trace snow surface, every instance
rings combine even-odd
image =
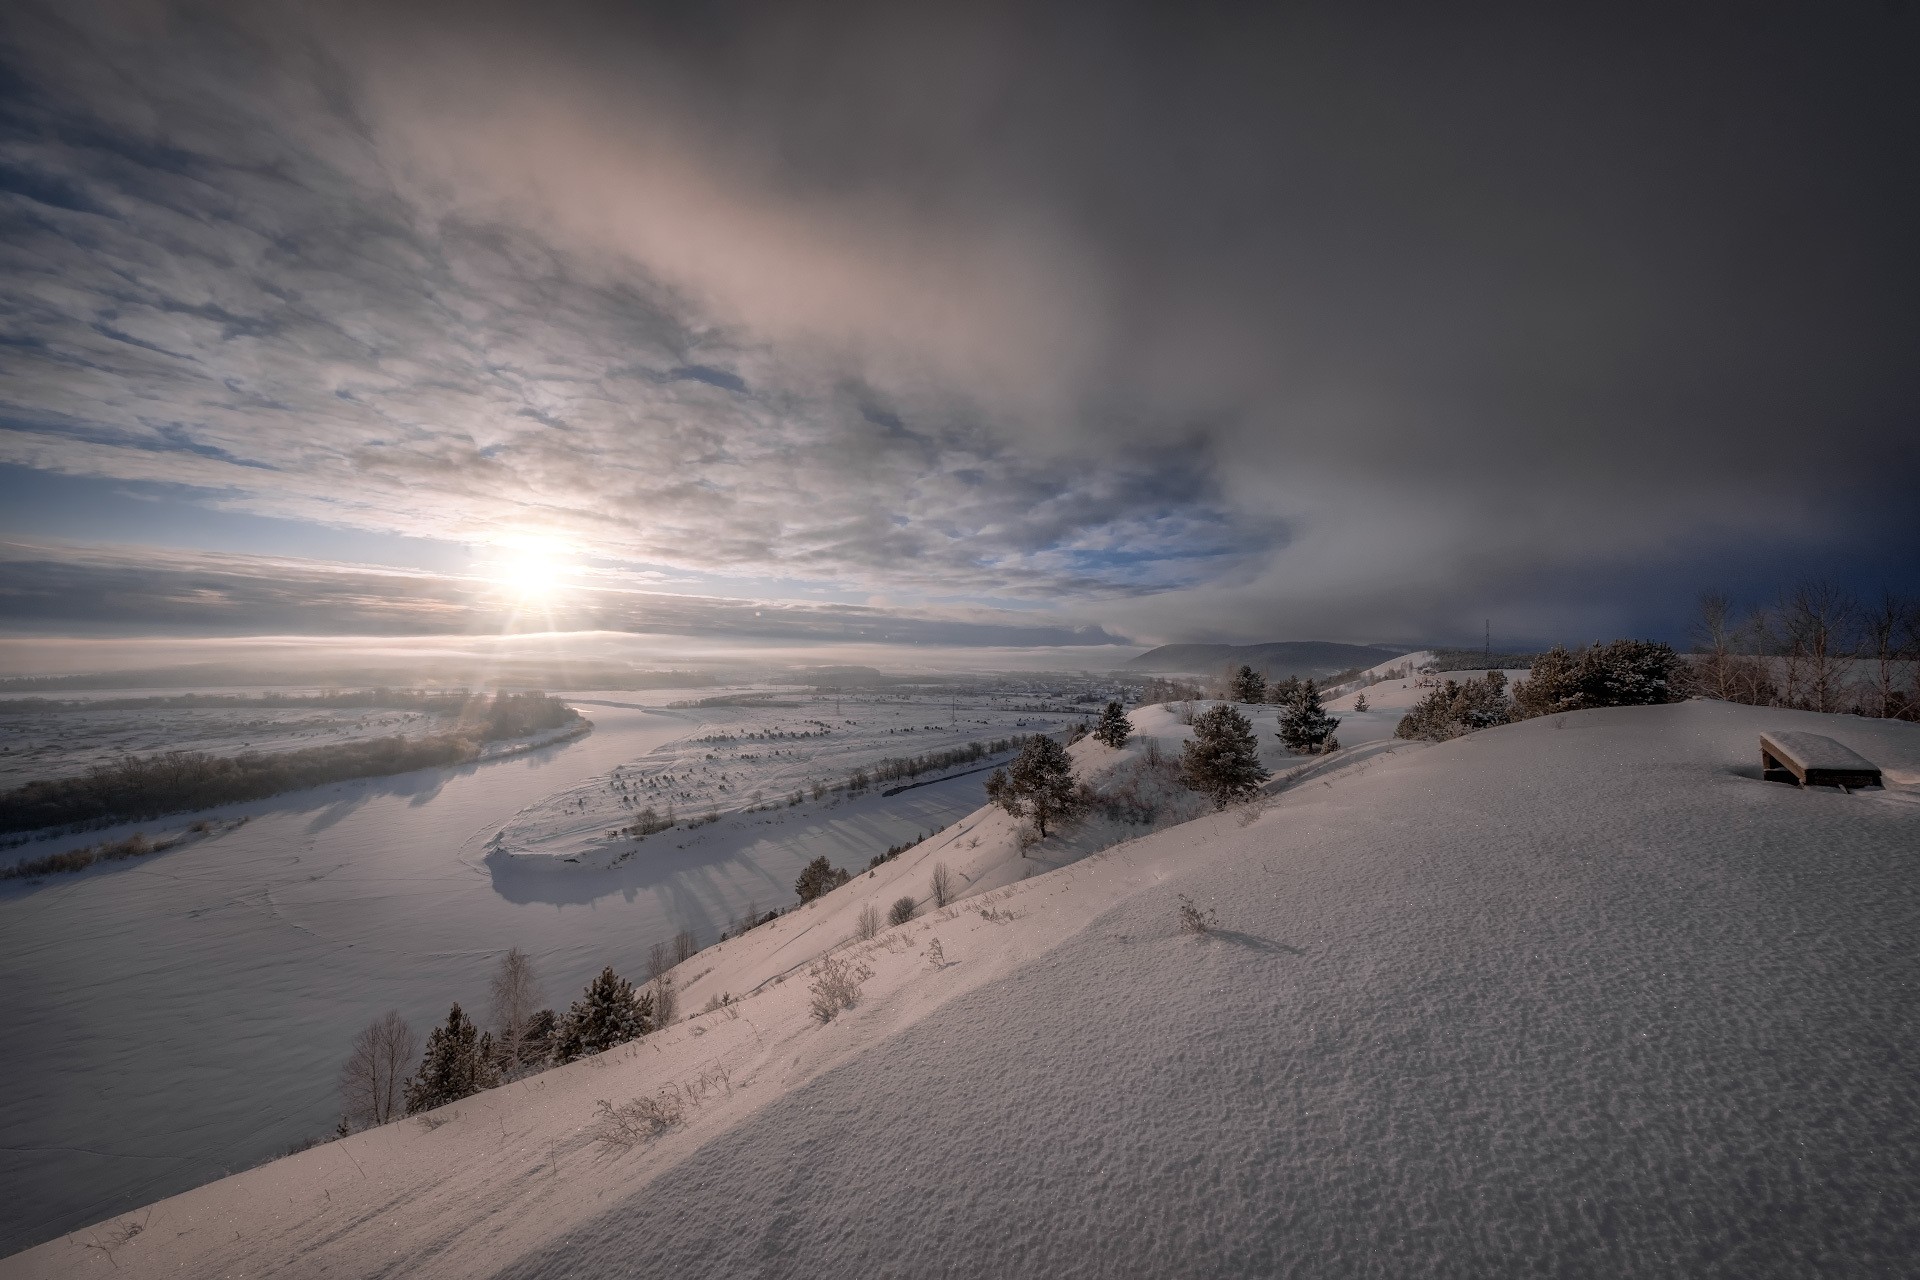
[[[107,710],[72,708],[0,712],[0,791],[38,780],[74,776],[128,754],[141,755],[178,749],[228,756],[248,750],[267,754],[405,734],[417,738],[447,731],[457,725],[457,717],[397,709],[232,707]]]
[[[199,1188],[0,1262],[0,1276],[181,1275],[614,1277],[634,1275],[1907,1274],[1920,1245],[1920,1026],[1912,1007],[1920,970],[1920,790],[1803,790],[1759,781],[1755,743],[1762,728],[1826,732],[1904,779],[1920,773],[1920,727],[1694,702],[1553,716],[1440,744],[1385,744],[1310,763],[1273,800],[1192,820],[1022,880],[982,851],[1012,838],[1005,816],[989,812],[809,907],[699,954],[681,968],[688,995],[754,993],[617,1050]],[[965,862],[974,895],[861,944],[847,941],[849,914],[923,886],[934,858]],[[595,1102],[659,1095],[682,1098],[686,1122],[627,1150],[594,1141]],[[859,1005],[824,1026],[809,1017],[806,963],[830,949],[870,969]],[[1176,928],[1180,893],[1219,916],[1204,937]],[[1097,744],[1080,743],[1083,770],[1128,767]]]

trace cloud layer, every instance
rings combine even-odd
[[[1748,15],[1739,26],[1610,11],[1605,28],[1532,14],[1363,26],[1305,12],[1225,11],[1197,26],[1154,11],[978,6],[707,7],[97,4],[18,9],[6,25],[0,192],[6,214],[0,460],[62,473],[175,483],[234,509],[466,543],[546,532],[648,573],[754,577],[872,591],[912,602],[1044,609],[1152,638],[1415,637],[1470,629],[1493,608],[1534,634],[1636,621],[1677,572],[1749,574],[1765,555],[1912,575],[1910,486],[1920,403],[1920,174],[1912,14]]]

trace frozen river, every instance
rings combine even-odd
[[[517,945],[536,957],[548,1003],[562,1009],[603,965],[643,978],[648,947],[690,927],[705,946],[750,899],[765,907],[789,902],[798,868],[818,852],[858,870],[868,854],[953,821],[983,803],[983,774],[779,815],[722,821],[677,849],[672,832],[646,843],[633,861],[612,870],[516,875],[489,870],[482,845],[521,809],[701,728],[697,713],[591,705],[596,731],[582,739],[497,762],[344,784],[220,811],[253,815],[245,827],[165,854],[0,890],[0,955],[5,1033],[0,1042],[0,1255],[249,1165],[331,1128],[339,1113],[334,1077],[356,1030],[384,1010],[397,1007],[423,1035],[454,999],[483,1016],[487,976],[498,954]]]

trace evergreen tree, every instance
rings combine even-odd
[[[1621,639],[1590,647],[1582,663],[1582,694],[1593,706],[1623,706],[1658,705],[1674,700],[1673,684],[1680,661],[1676,652],[1665,643]]]
[[[1258,744],[1250,721],[1234,707],[1224,703],[1194,717],[1195,737],[1185,745],[1183,757],[1183,781],[1189,788],[1210,796],[1220,807],[1250,794],[1270,775],[1259,761]]]
[[[795,888],[802,903],[810,902],[838,886],[847,883],[850,877],[846,870],[833,868],[827,858],[821,855],[808,863],[796,881]]]
[[[1239,703],[1258,704],[1266,700],[1267,683],[1264,677],[1248,665],[1242,665],[1230,680],[1230,695],[1232,700]]]
[[[1362,693],[1356,698],[1353,709],[1357,713],[1364,713],[1370,709],[1368,701],[1364,693]]]
[[[405,1082],[405,1110],[410,1115],[429,1110],[466,1097],[498,1082],[493,1065],[483,1053],[479,1035],[474,1024],[455,1002],[451,1008],[446,1024],[431,1031],[419,1071]],[[490,1037],[485,1048],[492,1049]]]
[[[1008,769],[994,771],[988,779],[987,794],[990,802],[998,805],[1017,818],[1032,816],[1040,835],[1045,838],[1049,822],[1058,823],[1069,820],[1079,812],[1081,804],[1073,779],[1071,759],[1062,744],[1043,734],[1027,738],[1020,754]]]
[[[1528,679],[1521,681],[1515,688],[1515,698],[1520,718],[1529,718],[1581,709],[1586,705],[1582,695],[1581,658],[1559,644],[1534,660]]]
[[[1266,700],[1269,704],[1285,707],[1299,694],[1301,683],[1298,678],[1290,676],[1283,680],[1271,682],[1267,687]]]
[[[1278,735],[1295,753],[1310,753],[1324,750],[1340,720],[1324,712],[1314,680],[1309,679],[1297,687],[1293,696],[1282,710]]]
[[[1673,649],[1664,643],[1621,639],[1572,652],[1560,645],[1536,658],[1527,680],[1520,682],[1513,691],[1520,719],[1597,707],[1656,705],[1675,700],[1674,682],[1681,661]]]
[[[570,1062],[646,1035],[653,1029],[653,999],[650,993],[638,993],[631,983],[619,977],[608,967],[588,985],[582,997],[571,1005],[555,1036],[554,1060],[559,1063]]]
[[[1112,748],[1121,749],[1132,732],[1132,726],[1120,702],[1111,700],[1105,708],[1093,736],[1099,741]]]
[[[1444,741],[1480,729],[1506,723],[1513,718],[1513,704],[1506,698],[1504,674],[1495,670],[1481,680],[1469,680],[1463,684],[1450,680],[1421,699],[1402,719],[1395,730],[1399,738]]]

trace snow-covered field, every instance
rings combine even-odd
[[[855,771],[871,771],[885,760],[918,757],[1067,727],[1083,716],[1032,712],[1027,699],[978,697],[945,699],[867,694],[856,696],[787,692],[725,705],[724,695],[697,700],[722,705],[666,706],[659,714],[679,717],[687,727],[679,738],[552,794],[518,813],[498,834],[491,852],[526,869],[527,862],[601,867],[654,857],[661,847],[711,847],[718,833],[701,828],[697,836],[678,830],[644,836],[627,834],[643,813],[684,821],[723,813],[728,831],[750,830],[759,837],[846,807],[859,808],[858,797],[838,793]],[[870,785],[874,791],[1005,763],[1009,751],[986,758]],[[584,712],[640,705],[630,693],[592,693],[569,696]]]
[[[1529,1274],[1896,1275],[1909,1269],[1920,1234],[1920,1028],[1912,998],[1920,982],[1920,727],[1695,702],[1555,716],[1439,744],[1378,743],[1307,764],[1264,805],[1204,816],[1087,857],[1024,858],[1007,816],[983,810],[813,905],[700,953],[680,968],[685,1007],[739,996],[629,1046],[187,1192],[0,1262],[0,1275],[472,1276]],[[1766,727],[1829,733],[1889,769],[1890,788],[1851,795],[1760,782],[1756,734]],[[860,906],[926,894],[936,863],[965,879],[967,897],[863,943],[851,937]],[[595,1141],[596,1104],[673,1094],[682,1122],[625,1150]],[[859,1005],[823,1026],[809,1015],[809,967],[829,952],[867,971]],[[1086,773],[1143,768],[1144,743],[1120,757],[1086,741],[1073,750]],[[1177,927],[1178,894],[1218,916],[1204,936]],[[1138,715],[1168,748],[1181,731],[1151,710]],[[440,898],[419,901],[414,926],[434,930]]]
[[[857,870],[874,854],[955,821],[982,804],[984,773],[885,795],[841,795],[652,836],[612,870],[498,855],[494,837],[510,830],[552,853],[572,834],[566,823],[540,826],[571,798],[608,797],[603,783],[688,755],[684,740],[747,732],[771,713],[751,708],[667,708],[665,704],[719,694],[710,689],[584,694],[573,700],[595,724],[590,736],[487,763],[347,783],[208,812],[249,822],[163,854],[0,887],[0,958],[8,1031],[0,1050],[0,1251],[14,1248],[251,1164],[329,1129],[337,1115],[336,1069],[358,1027],[391,1006],[422,1027],[455,1000],[480,1008],[492,958],[516,945],[534,954],[547,974],[550,999],[563,1003],[605,964],[642,976],[649,946],[688,928],[705,944],[752,902],[762,910],[791,902],[798,870],[817,854]],[[970,726],[950,705],[845,699],[836,733],[808,741],[812,771],[822,776],[887,755],[917,754],[950,740],[1044,730],[1078,720],[983,703]],[[699,811],[786,780],[792,757],[767,754],[764,787],[746,739],[727,764],[691,786]],[[142,831],[158,837],[204,815],[185,815],[26,844],[0,857],[32,857]]]
[[[127,754],[142,755],[178,749],[228,756],[242,751],[275,752],[405,734],[415,738],[449,730],[456,722],[454,718],[398,709],[273,708],[257,707],[8,710],[0,706],[0,791],[33,781],[76,775]]]

